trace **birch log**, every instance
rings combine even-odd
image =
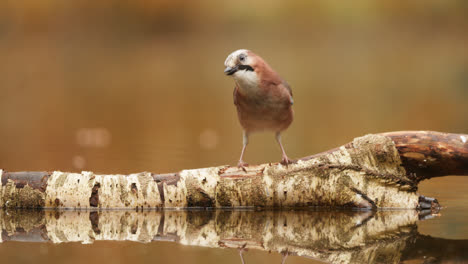
[[[148,243],[156,241],[169,241],[184,245],[222,249],[229,248],[246,250],[251,249],[299,256],[317,259],[329,263],[401,263],[405,260],[434,260],[430,263],[441,263],[466,260],[466,240],[449,240],[420,235],[417,230],[417,222],[423,217],[432,217],[413,210],[352,212],[348,211],[256,211],[222,210],[194,211],[150,211],[146,212],[110,211],[95,211],[89,212],[41,210],[26,210],[8,211],[0,210],[1,243],[12,241],[65,243],[74,242],[89,244],[98,241],[130,241],[142,243]],[[33,250],[27,254],[34,254]]]
[[[244,170],[230,166],[221,166],[201,169],[185,170],[170,174],[157,174],[146,172],[127,175],[98,175],[91,172],[73,173],[56,171],[52,172],[12,172],[0,171],[2,182],[0,205],[5,208],[34,208],[115,209],[192,208],[196,207],[237,208],[248,207],[275,208],[323,206],[338,207],[381,208],[429,208],[438,206],[437,200],[418,195],[417,186],[421,180],[453,174],[468,175],[468,135],[420,131],[406,131],[366,135],[338,148],[300,159],[286,167],[278,163],[249,166]]]

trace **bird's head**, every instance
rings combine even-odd
[[[254,72],[254,68],[256,64],[258,55],[257,57],[253,52],[245,49],[239,49],[229,54],[224,63],[225,67],[224,73],[227,75],[232,75],[237,78],[236,73]]]

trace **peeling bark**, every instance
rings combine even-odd
[[[235,207],[292,208],[318,206],[344,207],[377,209],[384,208],[429,208],[438,206],[437,200],[430,200],[417,194],[417,185],[421,180],[455,173],[468,176],[468,135],[415,131],[366,135],[336,149],[300,159],[287,167],[277,163],[248,166],[245,170],[229,166],[223,166],[182,171],[170,174],[155,174],[146,172],[127,175],[97,175],[91,172],[74,173],[58,172],[1,172],[2,183],[0,203],[2,207],[13,208],[70,208],[81,209],[94,208],[103,209],[118,208],[133,209],[205,207]]]
[[[406,170],[410,172],[410,177],[417,182],[434,177],[439,177],[447,175],[468,175],[468,135],[464,134],[437,133],[424,131],[408,132],[403,131],[401,132],[394,132],[381,134],[389,137],[394,141],[400,155],[402,161],[402,165]]]
[[[430,258],[439,262],[453,260],[467,259],[466,250],[466,240],[448,240],[429,237],[418,234],[416,224],[423,215],[414,210],[353,212],[349,211],[334,212],[326,211],[227,211],[223,210],[209,211],[151,211],[147,212],[109,211],[78,212],[74,211],[47,211],[11,210],[0,212],[0,227],[2,231],[1,242],[16,241],[64,243],[69,242],[93,243],[95,241],[132,241],[146,243],[157,241],[170,241],[186,245],[216,248],[253,249],[309,257],[330,263],[400,263],[404,260]],[[449,250],[450,254],[441,253]]]

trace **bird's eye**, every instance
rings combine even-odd
[[[244,62],[246,58],[247,57],[243,54],[240,54],[239,56],[239,60],[242,62]]]

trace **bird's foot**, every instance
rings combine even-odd
[[[238,165],[237,163],[237,167],[241,169],[245,172],[247,172],[246,167],[249,166],[249,165],[242,160],[239,160]]]
[[[294,161],[289,159],[288,157],[284,155],[282,158],[282,159],[280,163],[283,165],[288,166],[290,164],[294,163]]]

